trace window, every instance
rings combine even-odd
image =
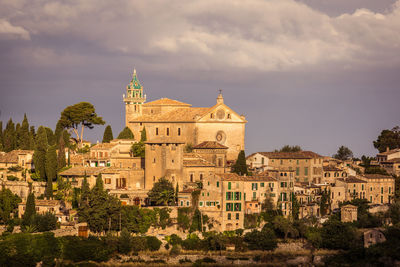
[[[178,136],[182,135],[181,134],[181,128],[178,128]]]
[[[262,156],[262,159],[261,157],[262,165],[264,165],[264,158]]]
[[[201,181],[202,179],[203,181],[203,174],[201,172],[199,176]]]
[[[226,192],[226,200],[232,200],[233,197],[232,194],[233,196],[232,192]]]
[[[280,164],[282,165],[283,164],[283,160],[280,160]]]
[[[218,167],[222,167],[223,166],[222,162],[222,158],[218,158]]]
[[[105,178],[104,181],[105,184],[111,184],[111,179],[109,178]]]
[[[389,187],[389,195],[391,192],[391,187]]]
[[[233,203],[226,203],[226,211],[233,211]]]
[[[232,114],[228,113],[227,118],[230,119],[231,119],[231,115]]]
[[[202,207],[203,206],[203,202],[201,201],[200,201],[199,206]]]
[[[256,192],[253,192],[253,199],[256,199]]]
[[[236,220],[239,220],[239,213],[236,213]]]
[[[241,211],[241,203],[235,203],[234,206],[234,211]]]
[[[160,134],[159,133],[159,129],[157,128],[156,128],[156,135]]]
[[[258,188],[258,184],[256,183],[252,183],[252,190],[257,190]]]
[[[213,114],[211,112],[210,117],[211,118],[213,118]]]
[[[296,161],[297,165],[299,164],[299,160]]]
[[[169,136],[169,128],[167,128],[166,131],[166,135]]]
[[[260,187],[264,187],[264,183],[260,183]]]
[[[240,192],[235,192],[234,195],[234,199],[237,200],[241,200],[241,196]]]
[[[364,190],[364,184],[362,184],[362,190]]]
[[[300,172],[300,168],[298,167],[296,167],[296,176],[299,176]]]
[[[230,220],[231,220],[231,213],[228,213],[228,215],[227,219]]]
[[[383,187],[381,187],[381,194],[383,194]]]
[[[153,161],[153,163],[156,163],[156,158],[154,158]]]
[[[192,172],[190,175],[190,182],[193,182],[194,174]]]
[[[304,170],[304,175],[307,176],[308,174],[308,167],[305,167]]]
[[[383,196],[381,196],[381,205],[383,202]]]
[[[219,181],[217,181],[216,184],[217,187],[219,187]]]
[[[231,182],[228,182],[228,190],[231,190]]]

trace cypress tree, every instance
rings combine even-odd
[[[35,168],[35,170],[37,173],[38,171],[42,181],[46,181],[46,173],[45,169],[46,155],[48,144],[46,132],[45,127],[41,126],[40,126],[37,133],[36,138],[36,142],[35,149],[33,157]]]
[[[35,197],[33,193],[30,193],[28,196],[26,204],[25,212],[23,216],[22,224],[23,226],[27,226],[31,225],[33,218],[36,213],[35,202]]]
[[[143,127],[143,130],[141,132],[141,140],[139,140],[143,142],[147,141],[147,136],[145,127]]]
[[[31,142],[29,130],[29,125],[28,120],[26,114],[24,114],[24,118],[22,122],[20,134],[20,142],[19,147],[24,150],[29,150],[31,147],[30,141]]]
[[[240,175],[247,175],[248,173],[245,156],[245,154],[243,150],[241,150],[235,163],[233,166],[233,172],[236,173]]]
[[[34,126],[30,126],[29,138],[30,140],[30,150],[34,150],[35,148],[35,139],[36,137],[35,128]]]
[[[15,129],[15,148],[13,149],[20,149],[21,147],[22,140],[21,133],[21,125],[18,123],[17,122]]]
[[[0,151],[2,151],[4,147],[3,138],[3,123],[4,122],[0,121]]]
[[[59,142],[60,138],[60,137],[63,133],[64,129],[60,122],[58,121],[56,125],[56,127],[54,133],[54,137],[57,142]]]
[[[82,203],[84,202],[86,203],[90,193],[90,189],[89,185],[87,181],[86,173],[85,173],[83,181],[81,187],[81,203],[80,205],[84,204]]]
[[[94,187],[94,190],[102,191],[104,190],[104,186],[101,173],[99,173],[96,179],[96,183]]]
[[[47,199],[51,199],[53,196],[53,185],[52,178],[51,180],[48,176],[47,178],[47,182],[45,191],[45,195]]]
[[[131,130],[127,127],[125,127],[120,133],[117,138],[118,139],[134,139],[134,136]]]
[[[57,175],[57,158],[56,147],[54,146],[50,146],[52,147],[49,147],[46,153],[45,167],[46,175],[47,179],[51,181],[55,180]]]
[[[58,147],[57,164],[57,169],[58,171],[62,169],[62,168],[66,166],[65,148],[65,145],[64,140],[62,135],[60,135],[59,145]]]
[[[10,118],[6,126],[3,137],[4,138],[3,143],[4,141],[4,150],[5,152],[9,152],[15,149],[16,139],[15,126],[11,118]]]
[[[55,144],[55,137],[53,132],[52,129],[51,129],[47,127],[45,127],[47,137],[48,145],[51,146]]]
[[[102,142],[105,143],[109,143],[112,139],[113,141],[113,136],[112,129],[110,125],[106,125],[108,126],[106,127],[103,135],[103,139]]]

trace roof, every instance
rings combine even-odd
[[[259,176],[239,176],[238,174],[234,173],[225,173],[221,174],[215,174],[220,177],[221,177],[222,180],[227,181],[264,181],[268,182],[268,181],[272,182],[276,182],[277,180],[269,176],[257,175]]]
[[[400,152],[400,148],[396,148],[396,149],[389,150],[384,152],[382,152],[376,155],[381,156],[389,155],[395,153]]]
[[[300,151],[296,152],[256,152],[266,157],[273,159],[306,159],[317,158],[321,158],[322,156],[314,152],[310,151]],[[252,154],[253,155],[257,153]]]
[[[132,80],[131,80],[129,85],[126,87],[129,89],[142,89],[142,87],[137,77],[136,70],[134,69],[132,77]]]
[[[100,150],[108,149],[112,148],[118,144],[114,143],[100,143],[98,144],[97,144],[90,148],[90,150],[98,150],[102,149]]]
[[[363,174],[363,178],[364,177],[368,179],[395,179],[395,178],[389,175],[375,174]]]
[[[169,112],[160,114],[143,115],[133,119],[129,122],[195,122],[199,118],[206,114],[211,108],[205,107],[191,107],[189,108],[175,109]]]
[[[106,167],[85,167],[79,166],[77,167],[73,167],[64,171],[63,171],[58,174],[65,176],[84,176],[85,174],[90,176],[91,175],[98,175],[102,170],[108,168]]]
[[[350,176],[346,178],[337,178],[338,181],[341,181],[347,183],[366,183],[366,181],[359,179],[353,176]]]
[[[215,141],[205,141],[197,145],[193,146],[193,149],[227,149],[229,148]]]
[[[214,167],[215,165],[213,163],[209,162],[197,154],[195,153],[184,153],[183,162],[183,166],[186,167]]]
[[[14,150],[7,153],[0,153],[0,162],[3,163],[18,163],[18,155],[25,154],[32,154],[35,152],[32,150]]]
[[[149,102],[142,104],[145,106],[186,106],[190,107],[191,105],[186,103],[171,99],[167,98],[163,98]]]
[[[389,164],[396,163],[400,163],[400,158],[393,158],[395,159],[386,160],[388,161],[381,162],[381,164]]]
[[[352,204],[348,204],[341,207],[342,208],[350,208],[357,209],[357,206],[351,205]]]
[[[344,171],[340,169],[333,166],[323,166],[323,171],[335,171],[339,172],[340,171]]]
[[[51,200],[39,199],[35,199],[35,205],[38,206],[53,206],[60,205],[61,201],[59,200]],[[23,202],[19,205],[26,205],[26,202]]]

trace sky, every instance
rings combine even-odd
[[[143,1],[113,0],[59,0],[0,0],[0,120],[5,124],[10,117],[20,122],[26,112],[30,123],[36,126],[44,125],[54,129],[61,112],[67,106],[83,101],[91,102],[107,124],[85,132],[85,138],[94,142],[102,139],[105,126],[111,124],[115,138],[124,126],[124,108],[122,97],[135,67],[149,101],[165,97],[189,103],[196,107],[206,107],[215,105],[218,89],[222,90],[225,103],[248,120],[246,127],[246,154],[258,151],[270,151],[286,145],[299,145],[304,149],[328,156],[333,155],[341,145],[348,146],[356,156],[377,154],[372,143],[383,129],[391,129],[400,123],[400,0],[246,0],[149,0]]]

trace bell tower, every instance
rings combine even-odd
[[[137,69],[134,69],[130,83],[127,85],[126,90],[126,95],[124,94],[123,96],[123,100],[125,104],[126,116],[126,126],[128,126],[129,121],[134,118],[138,117],[142,115],[142,105],[146,100],[146,95],[143,94],[143,88],[140,83],[137,77],[136,70]]]

